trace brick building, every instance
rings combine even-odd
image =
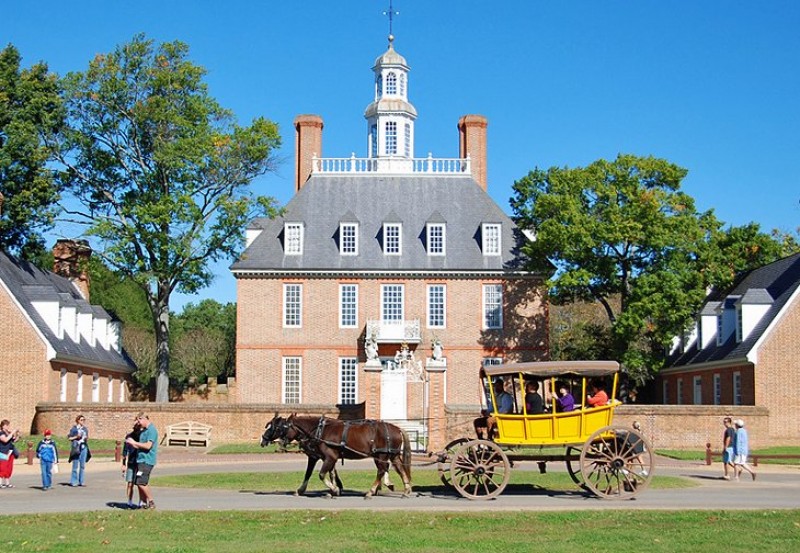
[[[135,366],[121,347],[120,325],[103,308],[89,303],[89,281],[84,269],[91,251],[85,243],[59,239],[54,249],[54,272],[45,271],[0,251],[0,314],[4,327],[0,335],[0,381],[4,382],[0,418],[8,419],[25,433],[43,431],[35,425],[36,406],[43,402],[119,404],[128,400],[128,384]]]
[[[247,230],[248,247],[231,269],[237,280],[237,389],[241,403],[283,403],[289,413],[294,405],[362,405],[366,417],[395,420],[434,446],[453,434],[453,413],[477,414],[481,402],[477,374],[482,363],[547,359],[547,308],[543,276],[527,272],[520,251],[527,237],[487,194],[486,118],[469,114],[458,121],[459,158],[414,158],[416,108],[409,102],[410,85],[406,60],[394,50],[391,36],[388,49],[374,64],[374,101],[366,107],[368,157],[322,158],[323,119],[311,114],[296,117],[296,193],[280,218],[254,220]]]
[[[661,371],[658,384],[665,404],[760,406],[768,409],[769,438],[773,441],[796,441],[800,436],[800,254],[796,254],[739,276],[729,293],[711,293],[701,311],[694,332],[673,351],[666,368]]]

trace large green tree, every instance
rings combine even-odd
[[[595,301],[602,305],[611,324],[611,349],[636,381],[645,381],[663,363],[663,351],[673,337],[682,333],[704,296],[702,277],[696,270],[697,249],[719,225],[712,213],[697,213],[692,198],[679,189],[687,170],[661,159],[620,154],[614,161],[599,160],[583,168],[552,168],[546,171],[537,169],[515,183],[512,204],[518,224],[536,232],[537,240],[531,243],[528,253],[535,263],[549,259],[558,269],[551,282],[551,293],[558,302]]]
[[[27,69],[21,69],[21,55],[14,46],[10,45],[0,51],[0,193],[3,203],[0,216],[0,248],[17,253],[28,259],[40,254],[44,247],[42,233],[52,227],[57,210],[59,191],[53,172],[47,165],[50,153],[42,137],[58,130],[63,121],[63,110],[56,76],[49,72],[46,64],[38,63]]]
[[[168,402],[170,345],[169,305],[172,292],[195,293],[212,282],[211,262],[237,256],[243,247],[243,228],[252,217],[274,215],[277,206],[272,198],[253,194],[250,181],[273,168],[275,149],[281,144],[277,126],[265,118],[257,118],[248,126],[238,126],[232,114],[211,97],[204,82],[205,70],[188,60],[188,46],[178,41],[156,46],[141,34],[106,55],[97,55],[85,72],[69,74],[63,82],[69,127],[57,136],[59,161],[64,165],[63,180],[79,206],[66,211],[71,222],[86,225],[86,233],[108,266],[136,283],[146,294],[156,338],[157,402]]]
[[[236,319],[236,304],[232,303],[223,304],[211,299],[205,299],[196,304],[192,303],[187,304],[179,315],[175,317],[173,329],[173,377],[188,381],[194,379],[201,383],[210,378],[233,375],[235,371]]]

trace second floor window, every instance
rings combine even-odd
[[[502,328],[503,323],[502,316],[503,290],[501,284],[489,284],[483,286],[483,316],[485,329],[497,329]]]
[[[358,288],[356,284],[342,284],[340,287],[340,327],[345,328],[352,328],[357,326],[358,292]]]
[[[342,223],[340,226],[340,250],[342,255],[358,255],[358,226],[354,223]]]
[[[403,285],[382,285],[381,290],[381,320],[385,322],[392,321],[402,321],[404,317],[403,306],[404,289]]]
[[[430,328],[441,328],[445,327],[445,285],[441,284],[428,285],[427,294],[427,326]]]
[[[400,255],[402,246],[401,233],[401,225],[394,223],[384,224],[384,255]]]
[[[284,284],[284,327],[302,327],[302,284]]]
[[[298,255],[303,253],[303,225],[300,223],[286,223],[284,232],[285,252],[286,255]]]

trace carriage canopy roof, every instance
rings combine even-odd
[[[564,376],[589,377],[598,377],[612,375],[619,371],[619,363],[615,361],[550,361],[546,362],[527,362],[503,364],[483,367],[483,372],[488,376],[505,375],[515,373],[521,373],[538,378],[546,378]]]

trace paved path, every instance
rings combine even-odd
[[[610,509],[775,509],[800,508],[800,467],[760,466],[757,480],[723,481],[720,477],[721,467],[659,459],[658,473],[687,477],[699,484],[696,488],[672,490],[647,490],[630,501],[611,501],[596,499],[579,490],[564,492],[539,489],[523,494],[505,493],[492,501],[469,501],[457,495],[446,494],[441,487],[415,490],[414,498],[401,498],[397,493],[365,500],[362,495],[351,492],[340,498],[330,499],[318,492],[306,497],[294,497],[291,492],[268,493],[250,490],[203,490],[168,488],[154,488],[158,510],[263,510],[318,509],[475,511],[522,510],[544,511]],[[82,512],[119,509],[124,501],[124,486],[119,465],[107,459],[93,459],[88,466],[87,487],[72,488],[64,484],[69,480],[69,472],[57,474],[55,488],[42,492],[38,465],[16,464],[12,489],[0,489],[0,515],[54,512]],[[161,454],[154,475],[242,471],[302,471],[305,466],[305,458],[294,454],[235,455],[225,456],[166,451]],[[344,470],[372,468],[371,462],[348,462]],[[535,463],[518,463],[514,470],[535,470]],[[68,464],[62,464],[62,470],[68,470]]]

